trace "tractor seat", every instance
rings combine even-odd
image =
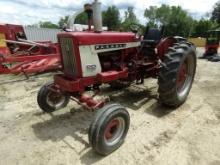
[[[156,46],[158,44],[162,37],[163,33],[163,27],[160,31],[160,29],[152,28],[147,28],[146,32],[145,33],[144,37],[142,41],[142,44],[152,46]]]

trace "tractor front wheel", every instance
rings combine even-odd
[[[196,70],[196,55],[195,50],[192,45],[186,42],[182,42],[171,48],[170,48],[168,53],[164,56],[163,65],[159,73],[159,77],[158,81],[159,87],[158,91],[159,93],[159,99],[161,103],[170,106],[177,107],[184,103],[187,98],[188,95],[192,86]]]
[[[49,113],[60,109],[64,107],[68,104],[69,100],[69,96],[63,94],[63,93],[58,92],[54,91],[56,90],[55,84],[50,82],[50,83],[45,84],[40,90],[38,93],[37,100],[38,104],[42,111]]]
[[[130,118],[129,114],[125,108],[118,104],[109,104],[100,109],[95,118],[95,119],[90,126],[89,133],[89,141],[94,150],[98,153],[102,155],[107,155],[111,153],[120,147],[123,143],[128,131],[130,123]]]

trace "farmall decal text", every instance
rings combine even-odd
[[[126,46],[126,44],[104,44],[102,45],[97,45],[95,46],[95,50],[109,49],[120,48],[125,48]]]

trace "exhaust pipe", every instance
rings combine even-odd
[[[92,5],[93,13],[93,19],[94,31],[97,32],[102,32],[102,15],[101,6],[101,2],[98,2],[98,0],[95,0]]]
[[[67,25],[67,28],[73,30],[74,28],[74,23],[77,16],[83,12],[86,12],[88,16],[88,30],[91,31],[91,27],[93,23],[94,27],[94,31],[97,32],[101,32],[103,31],[102,22],[102,15],[101,6],[101,2],[98,2],[98,0],[95,0],[92,5],[88,4],[85,4],[84,6],[84,10],[81,10],[77,12],[73,15],[69,17]]]

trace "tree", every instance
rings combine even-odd
[[[192,18],[188,13],[179,6],[171,6],[163,4],[161,7],[152,6],[148,9],[145,10],[145,14],[144,15],[148,20],[151,25],[156,26],[164,25],[165,27],[165,34],[166,36],[170,36],[179,35],[187,38],[192,30],[193,19]]]
[[[75,24],[84,24],[84,25],[88,23],[88,17],[86,13],[84,12],[80,14],[76,17],[75,22]]]
[[[125,10],[125,21],[127,21],[133,23],[137,23],[138,25],[139,22],[133,10],[135,9],[133,7],[129,7],[128,7],[126,12]]]
[[[58,25],[53,23],[49,21],[43,21],[45,22],[40,21],[39,23],[39,27],[44,28],[48,28],[57,29],[60,27]]]
[[[121,23],[119,10],[114,6],[109,6],[107,10],[102,12],[103,21],[103,25],[108,27],[108,29],[113,30],[118,30],[120,27],[120,23]],[[87,24],[88,22],[88,18],[86,13],[84,12],[83,12],[76,17],[75,22],[77,24]],[[66,17],[61,17],[58,23],[60,27],[64,27],[62,26],[66,23],[67,24],[69,16],[64,16]]]
[[[120,15],[119,11],[116,6],[109,6],[107,10],[102,12],[103,21],[103,25],[108,27],[109,30],[119,30],[121,21],[120,19]]]
[[[211,15],[211,20],[216,21],[219,25],[220,23],[220,1],[218,1],[215,5]]]
[[[88,21],[87,14],[84,12],[80,14],[76,17],[75,22],[75,24],[87,24]],[[60,28],[62,28],[64,24],[67,24],[69,18],[68,14],[67,16],[61,17],[58,23]]]
[[[151,27],[157,27],[157,7],[155,6],[150,6],[149,9],[146,9],[144,15],[148,20],[148,26]]]
[[[131,26],[137,24],[135,25],[140,25],[139,21],[136,16],[133,10],[135,9],[133,7],[129,7],[128,7],[126,12],[125,10],[125,19],[122,23],[122,27],[124,31],[130,31],[130,28]]]
[[[203,18],[202,19],[198,21],[196,20],[194,20],[194,25],[193,23],[194,27],[192,33],[192,35],[190,36],[195,37],[206,37],[206,32],[209,30],[215,29],[217,27],[217,23],[210,20],[207,20]]]
[[[58,23],[59,27],[62,28],[63,28],[64,24],[67,24],[69,16],[63,16],[65,17],[61,17]]]

